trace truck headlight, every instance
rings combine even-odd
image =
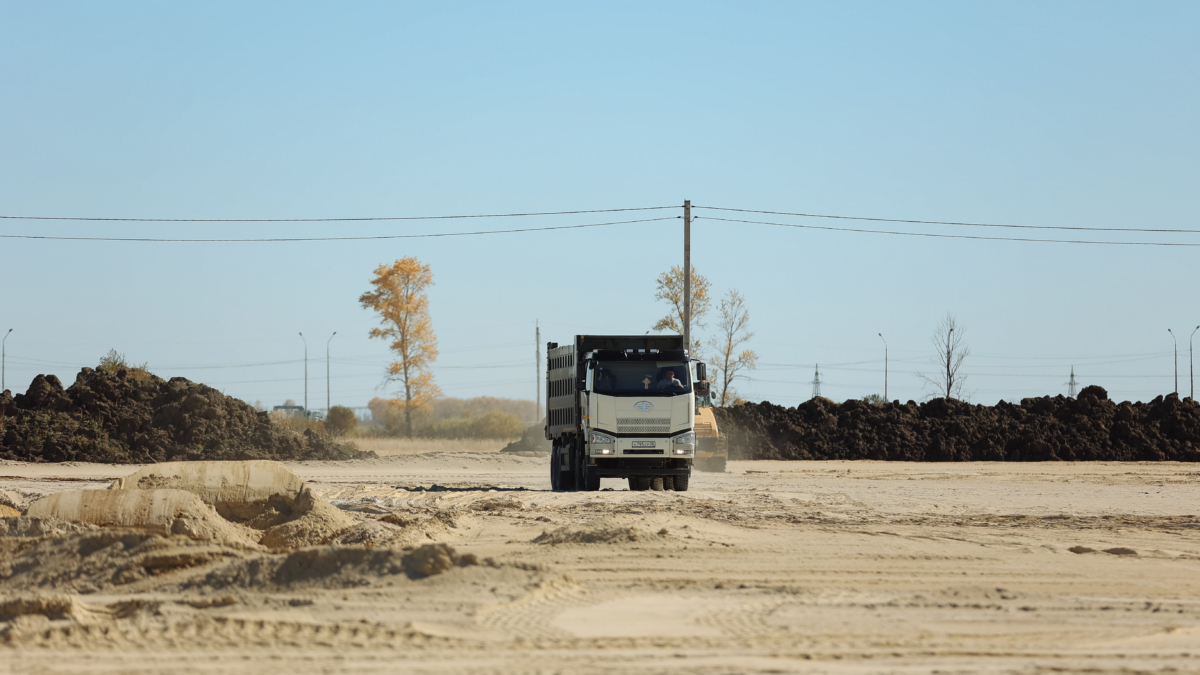
[[[673,439],[673,443],[680,445],[695,445],[695,432],[687,432],[687,433],[677,436]]]
[[[610,445],[615,443],[615,437],[596,431],[590,432],[589,441],[592,444],[606,444]]]

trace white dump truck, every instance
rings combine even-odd
[[[602,478],[628,478],[630,490],[687,490],[696,453],[695,418],[697,395],[707,395],[705,365],[689,358],[681,336],[611,336],[579,335],[572,344],[547,343],[546,438],[552,442],[551,483],[554,491],[599,490]]]

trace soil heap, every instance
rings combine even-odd
[[[111,372],[84,367],[66,390],[55,375],[37,375],[24,395],[0,391],[0,458],[39,462],[83,461],[113,463],[147,463],[174,460],[227,460],[266,459],[276,460],[335,459],[374,456],[307,429],[303,434],[272,424],[267,414],[207,386],[178,377],[166,381],[146,371],[121,369]]]
[[[553,444],[545,438],[545,422],[526,427],[521,438],[508,444],[500,451],[508,453],[525,453],[550,454]]]
[[[1061,396],[1023,399],[1019,405],[1001,401],[995,406],[974,405],[950,399],[936,399],[920,404],[894,402],[879,406],[852,399],[841,404],[818,397],[790,409],[766,402],[716,409],[719,425],[729,439],[732,459],[859,459],[913,461],[1200,461],[1200,403],[1172,394],[1147,403],[1113,402],[1101,386],[1088,386],[1074,399]]]

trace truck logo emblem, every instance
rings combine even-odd
[[[635,403],[633,407],[640,412],[647,412],[654,409],[654,405],[647,401],[640,401]]]

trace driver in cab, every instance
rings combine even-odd
[[[682,391],[686,389],[682,382],[676,378],[674,370],[668,368],[661,374],[658,382],[656,388],[661,391]]]

